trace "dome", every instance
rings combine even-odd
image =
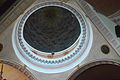
[[[89,22],[83,14],[83,13],[78,10],[77,9],[77,8],[69,4],[58,2],[43,2],[45,3],[40,3],[36,5],[33,6],[29,9],[22,15],[21,15],[17,21],[13,31],[12,40],[13,46],[16,54],[19,59],[30,68],[39,72],[48,73],[57,73],[66,71],[71,69],[82,62],[88,54],[91,48],[92,44],[93,37],[92,30],[91,26]]]

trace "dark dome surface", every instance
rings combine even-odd
[[[36,49],[40,51],[47,52],[57,52],[65,49],[71,46],[78,38],[81,32],[81,30],[79,22],[75,15],[70,11],[64,8],[56,6],[48,6],[39,9],[29,16],[24,26],[24,30],[23,35],[26,42],[31,46]]]
[[[102,65],[98,65],[90,68],[86,70],[77,76],[74,80],[120,80],[120,66],[109,64],[100,64]]]

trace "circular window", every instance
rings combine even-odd
[[[119,77],[120,71],[120,64],[116,62],[110,61],[100,61],[92,63],[91,63],[85,66],[84,66],[81,68],[70,77],[69,80],[120,80],[120,75]]]
[[[110,51],[109,47],[107,45],[103,45],[101,46],[101,50],[104,54],[108,54]]]
[[[12,38],[13,46],[14,49],[16,54],[21,61],[29,67],[40,72],[49,73],[57,73],[66,71],[73,68],[77,65],[84,60],[84,59],[88,54],[91,48],[92,44],[93,37],[92,33],[92,29],[90,24],[82,13],[78,11],[72,6],[68,4],[59,2],[44,2],[46,3],[41,3],[34,6],[27,11],[18,19],[14,29]]]

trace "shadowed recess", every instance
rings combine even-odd
[[[74,80],[120,80],[120,66],[109,64],[103,64],[95,66],[94,66],[84,71],[77,76]]]

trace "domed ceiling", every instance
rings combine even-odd
[[[93,37],[92,30],[91,26],[89,22],[83,14],[83,13],[78,10],[77,9],[77,8],[72,5],[64,3],[58,2],[43,2],[45,3],[40,3],[36,5],[35,5],[29,9],[22,15],[19,18],[14,28],[12,37],[13,47],[18,58],[26,65],[36,71],[46,73],[57,73],[66,71],[71,69],[82,62],[88,54],[91,48],[92,44]]]

